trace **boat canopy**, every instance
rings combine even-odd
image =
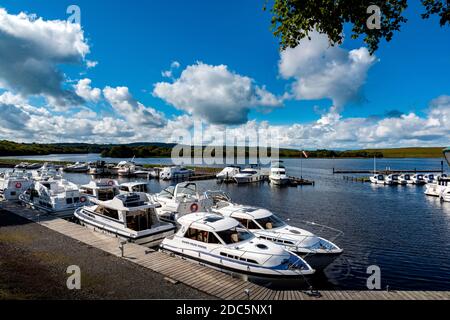
[[[185,215],[179,218],[177,222],[183,226],[205,231],[214,231],[218,232],[231,229],[239,226],[239,222],[232,218],[224,217],[220,215],[209,213],[203,212],[194,213]]]
[[[92,199],[91,202],[102,206],[111,209],[119,211],[131,211],[142,210],[150,208],[155,208],[159,206],[154,203],[148,202],[148,199],[145,193],[130,193],[128,194],[122,194],[114,197],[112,200],[102,201],[96,199]]]

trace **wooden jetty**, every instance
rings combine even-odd
[[[290,175],[289,179],[290,177],[289,185],[292,186],[297,186],[310,185],[314,186],[315,184],[315,182],[314,181],[301,178],[295,177],[291,177]]]
[[[390,291],[374,290],[370,291],[344,290],[323,290],[317,293],[309,291],[293,290],[274,290],[251,283],[198,264],[135,244],[129,242],[124,246],[123,255],[119,245],[120,241],[116,238],[99,232],[95,232],[80,225],[47,215],[38,216],[36,211],[24,207],[16,203],[2,201],[0,207],[4,210],[20,216],[85,244],[126,260],[163,275],[169,281],[174,284],[181,283],[220,299],[235,300],[366,300],[450,300],[450,291]]]
[[[370,179],[366,177],[361,177],[347,176],[343,176],[343,179],[347,181],[356,182],[370,182]]]

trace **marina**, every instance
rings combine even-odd
[[[431,247],[430,254],[426,259],[416,254],[415,244],[423,240],[423,233],[428,232],[430,243],[436,241],[445,242],[448,235],[448,210],[446,204],[425,195],[425,185],[416,185],[412,188],[378,188],[374,185],[356,184],[350,187],[346,185],[346,180],[331,174],[332,160],[322,159],[304,160],[302,173],[295,160],[285,159],[285,164],[290,174],[303,176],[316,182],[314,188],[284,188],[266,183],[236,184],[217,184],[216,180],[197,181],[199,197],[204,190],[220,190],[230,195],[234,202],[267,209],[294,226],[301,226],[304,221],[310,221],[316,224],[305,225],[304,229],[314,233],[317,232],[326,239],[332,239],[333,235],[319,227],[321,225],[330,226],[344,232],[335,242],[345,250],[329,267],[313,276],[309,283],[318,290],[364,290],[367,277],[366,269],[368,265],[377,264],[385,271],[381,286],[399,290],[429,290],[436,288],[443,290],[448,289],[448,282],[444,280],[450,272],[442,263],[450,255],[445,246],[439,249]],[[117,189],[111,196],[123,191],[130,191],[135,186],[145,186],[151,194],[157,194],[162,190],[171,186],[175,186],[180,182],[151,179],[116,177],[117,181],[113,183]],[[401,159],[397,160],[385,159],[393,167],[398,167],[412,161],[418,166],[426,167],[438,163],[439,159],[423,159],[419,160]],[[79,185],[89,185],[92,178],[88,175],[79,173],[64,173],[62,177]],[[348,159],[340,162],[351,167],[365,166],[370,165],[371,160],[356,160]],[[411,213],[401,216],[391,216],[389,212],[401,205]],[[419,227],[416,236],[409,236],[410,242],[402,242],[402,235],[409,234],[409,229]],[[401,261],[415,261],[405,273]],[[376,240],[381,229],[390,236],[384,240]],[[392,203],[389,210],[384,210],[378,205],[386,201]],[[368,206],[380,211],[377,215],[370,215],[370,211],[363,210]],[[182,211],[179,206],[174,208],[165,211],[170,216],[173,212]],[[422,268],[436,270],[428,273],[424,280]],[[187,213],[191,212],[191,202],[185,205]],[[397,243],[395,251],[391,250],[391,241]],[[304,290],[304,286],[295,286],[295,290]],[[358,233],[359,228],[364,228],[365,234]],[[145,163],[145,158],[136,160]],[[103,178],[108,188],[108,179]],[[362,175],[354,179],[365,179]],[[337,203],[345,204],[340,206],[332,205]],[[403,276],[395,276],[401,271]],[[352,225],[348,225],[347,221],[352,221]],[[402,257],[397,264],[398,257]]]
[[[37,216],[34,211],[10,203],[0,202],[1,209],[20,216],[44,227],[74,239],[84,244],[101,250],[110,254],[121,258],[155,272],[165,275],[167,280],[175,284],[179,282],[217,298],[231,300],[358,300],[417,300],[450,299],[450,291],[426,291],[375,290],[369,291],[347,290],[343,291],[335,290],[321,290],[317,292],[310,292],[306,290],[274,290],[234,278],[228,275],[200,265],[193,264],[187,261],[131,243],[127,244],[122,251],[116,239],[97,232],[93,232],[81,226],[53,217]]]

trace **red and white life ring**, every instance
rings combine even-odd
[[[87,202],[85,201],[87,200],[86,197],[81,197],[80,200],[81,203]]]
[[[111,186],[115,185],[114,184],[114,182],[115,181],[112,180],[108,181],[108,185]]]
[[[198,204],[196,203],[192,203],[194,204],[191,204],[190,208],[191,212],[197,212],[199,207],[198,208]]]
[[[22,186],[21,182],[17,182],[15,185],[16,189],[21,189],[22,187]]]

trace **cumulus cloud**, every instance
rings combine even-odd
[[[111,105],[117,113],[124,117],[130,124],[138,126],[157,127],[162,127],[167,123],[164,114],[150,107],[147,107],[133,98],[127,87],[118,87],[114,88],[108,86],[103,89],[103,93],[106,99]]]
[[[310,34],[310,40],[306,38],[300,41],[299,45],[294,48],[288,48],[281,53],[279,64],[279,71],[281,76],[286,79],[294,79],[292,86],[292,94],[297,99],[304,100],[308,100],[328,98],[332,100],[334,106],[340,108],[348,102],[361,100],[361,88],[365,81],[369,69],[375,63],[376,58],[370,55],[367,49],[363,47],[349,51],[337,46],[330,46],[327,36],[316,32]]]
[[[199,62],[199,63],[189,66],[181,73],[180,77],[171,83],[167,82],[160,82],[155,85],[153,92],[154,96],[161,98],[178,109],[185,111],[195,116],[203,119],[213,124],[241,124],[246,122],[251,108],[258,107],[276,107],[282,105],[282,100],[266,90],[265,88],[255,85],[254,80],[248,77],[240,75],[229,70],[226,65],[219,65],[215,66],[206,64]]]
[[[49,21],[35,16],[22,13],[16,15],[10,14],[4,9],[0,7],[0,82],[3,86],[26,95],[42,95],[48,98],[51,104],[61,107],[80,104],[84,101],[73,92],[64,88],[63,83],[65,81],[63,73],[57,68],[59,64],[77,64],[83,61],[85,57],[89,52],[89,47],[84,38],[83,32],[80,26],[66,21],[56,20]]]
[[[74,85],[75,90],[76,94],[87,101],[96,102],[100,101],[101,95],[101,90],[98,88],[92,88],[91,85],[91,79],[86,78],[84,79],[80,79],[76,85]]]
[[[168,78],[172,78],[173,76],[173,71],[179,68],[180,67],[180,63],[177,61],[173,61],[170,66],[170,69],[168,70],[162,71],[161,74],[164,77]]]
[[[93,68],[98,65],[98,61],[88,60],[86,60],[86,66],[88,69]]]

